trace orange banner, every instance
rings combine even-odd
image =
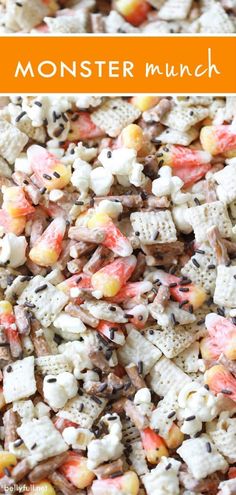
[[[0,61],[0,93],[115,93],[119,94],[150,93],[166,94],[173,93],[236,93],[236,66],[235,62],[236,44],[236,37],[186,36],[157,37],[139,36],[89,36],[85,35],[73,36],[9,36],[0,36],[0,43],[2,55]]]

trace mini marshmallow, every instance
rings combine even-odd
[[[24,236],[17,236],[12,233],[7,233],[0,241],[0,263],[4,263],[8,262],[8,265],[14,268],[21,266],[25,263],[26,259],[26,254],[25,256],[27,246],[27,242]]]
[[[181,204],[187,202],[191,198],[191,194],[187,193],[181,193],[180,189],[181,189],[184,183],[180,178],[176,176],[172,176],[172,171],[171,167],[167,166],[162,166],[159,171],[159,178],[154,180],[152,183],[152,191],[154,195],[158,197],[167,196],[171,196],[172,202],[175,204]]]
[[[74,171],[71,177],[71,182],[73,186],[81,192],[85,194],[88,192],[90,184],[90,176],[92,168],[91,167],[87,162],[81,161],[80,166],[74,170]]]

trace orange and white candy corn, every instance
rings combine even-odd
[[[36,242],[34,247],[30,250],[29,254],[29,258],[36,264],[40,266],[52,266],[58,260],[62,247],[62,241],[65,233],[66,227],[66,223],[64,219],[60,218],[55,218],[49,225],[43,233]]]
[[[229,372],[225,366],[221,365],[215,365],[206,371],[204,375],[204,380],[206,385],[208,385],[210,390],[216,395],[220,393],[226,396],[235,401],[236,401],[236,378]]]
[[[150,428],[145,428],[144,430],[140,432],[143,448],[144,448],[147,459],[151,464],[157,464],[160,459],[163,455],[168,457],[168,450],[166,446],[165,442],[162,437],[155,432],[155,431]]]
[[[139,482],[138,477],[136,473],[132,471],[128,471],[122,475],[115,478],[110,478],[98,480],[95,480],[92,485],[92,495],[110,495],[119,493],[123,495],[138,495],[139,491]]]
[[[144,281],[136,282],[129,282],[124,286],[121,289],[116,296],[114,296],[111,300],[111,302],[118,303],[118,304],[127,301],[134,298],[137,303],[140,299],[143,294],[148,292],[152,289],[152,285],[150,281],[142,280]]]
[[[60,466],[59,471],[75,486],[79,489],[83,489],[89,486],[92,482],[95,476],[93,472],[87,468],[87,458],[81,455],[74,452],[70,452],[68,457],[64,463]]]
[[[147,15],[151,8],[150,4],[149,4],[144,0],[116,0],[115,6],[119,13],[130,23],[135,26],[139,26],[141,24],[147,19]]]
[[[69,296],[73,297],[73,292],[71,293],[72,288],[73,289],[83,289],[90,288],[91,286],[91,277],[88,275],[84,273],[77,273],[57,285],[57,289],[61,290],[66,294]],[[76,305],[77,304],[81,304],[84,300],[79,296],[75,298]]]
[[[3,299],[0,303],[0,324],[3,328],[4,332],[9,343],[12,356],[16,358],[20,356],[22,352],[22,348],[21,341],[19,335],[13,310],[11,303]]]
[[[209,334],[201,343],[201,351],[203,359],[210,360],[214,360],[218,359],[222,352],[229,360],[236,360],[236,326],[225,318],[214,313],[211,313],[206,316],[205,320],[205,324]]]
[[[200,135],[200,139],[203,149],[213,155],[222,154],[228,157],[232,157],[236,156],[236,133],[235,126],[227,125],[215,125],[211,126],[206,126],[201,129]]]
[[[125,338],[124,333],[120,324],[114,323],[108,321],[102,320],[100,320],[99,324],[96,328],[97,333],[98,332],[109,340],[113,342],[118,345],[123,345],[125,342]]]
[[[157,105],[160,100],[160,97],[153,96],[147,95],[139,95],[132,98],[131,99],[131,103],[142,112],[146,111],[152,108],[156,105]]]
[[[11,187],[2,187],[3,197],[3,202],[2,207],[12,218],[16,218],[24,216],[33,213],[35,209],[29,202],[26,198],[23,188],[18,186]]]
[[[187,279],[185,284],[184,280],[174,275],[169,274],[161,270],[156,270],[155,273],[156,278],[164,285],[169,287],[170,293],[173,298],[181,304],[183,304],[186,300],[186,304],[182,305],[184,309],[188,309],[189,305],[192,305],[193,309],[199,308],[204,302],[207,298],[206,292],[201,288],[192,283],[188,283]],[[181,290],[183,288],[190,289],[186,292]]]
[[[95,139],[101,137],[105,135],[104,131],[98,127],[92,122],[90,114],[87,112],[77,112],[71,116],[70,120],[70,124],[71,128],[67,138],[70,141],[76,141],[90,139]]]
[[[129,148],[134,149],[138,152],[142,147],[144,143],[144,137],[142,128],[139,125],[135,124],[130,124],[124,128],[121,133],[118,139],[118,143],[122,146],[126,148]]]
[[[167,146],[162,146],[158,151],[158,161],[159,165],[171,166],[173,175],[180,177],[184,181],[185,186],[189,186],[200,180],[210,170],[211,166],[211,154],[207,150],[203,151],[189,148],[182,146],[169,145]]]
[[[57,157],[51,153],[41,146],[37,145],[32,145],[27,151],[28,158],[33,171],[35,176],[43,187],[45,187],[49,192],[53,189],[61,189],[65,187],[70,181],[71,175],[71,171],[69,167],[61,163]]]
[[[121,232],[116,226],[110,217],[105,213],[96,212],[92,215],[87,224],[88,229],[102,229],[105,233],[105,238],[102,245],[108,248],[112,251],[119,256],[130,256],[133,250],[130,242]]]
[[[6,210],[0,209],[0,230],[3,230],[4,233],[13,233],[16,235],[21,235],[23,232],[25,228],[26,222],[26,217],[24,216],[19,217],[15,218],[8,214]]]
[[[116,295],[132,274],[135,268],[137,262],[136,257],[132,255],[127,257],[117,259],[111,263],[107,265],[92,275],[91,282],[93,288],[100,291],[105,297],[112,297]]]

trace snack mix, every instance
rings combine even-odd
[[[0,33],[26,32],[38,34],[53,33],[151,33],[157,34],[186,32],[191,33],[236,33],[236,0],[108,0],[0,0]]]
[[[71,96],[44,96],[0,97],[0,172],[1,194],[0,226],[0,407],[2,412],[0,463],[0,493],[19,492],[48,495],[234,495],[236,491],[236,135],[236,97],[180,96],[170,97],[146,96],[123,97]]]

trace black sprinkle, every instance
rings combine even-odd
[[[217,314],[223,317],[225,316],[225,309],[223,308],[219,308],[218,306],[217,310]]]
[[[119,471],[112,473],[110,476],[111,479],[122,476],[123,474],[123,472],[122,471]]]
[[[46,190],[47,191],[46,187],[42,187],[40,190],[41,195],[42,194],[45,194]]]
[[[114,339],[115,331],[113,327],[111,327],[110,329],[109,327],[110,339],[113,340]]]
[[[115,312],[117,308],[114,306],[109,306],[109,310]]]
[[[101,392],[102,392],[107,388],[108,384],[107,383],[103,383],[99,388],[98,391]]]
[[[107,349],[105,353],[105,356],[108,361],[111,357],[112,355],[112,350],[111,349]]]
[[[199,326],[205,323],[205,318],[202,319],[197,322],[197,325]]]
[[[52,180],[52,177],[49,175],[44,173],[43,175],[43,179],[44,178],[47,180]]]
[[[176,282],[172,282],[174,283],[169,284],[169,288],[173,288],[177,286],[178,284]]]
[[[192,263],[198,268],[200,268],[200,264],[198,262],[195,258],[192,258]]]
[[[9,469],[5,467],[3,470],[4,474],[9,477],[11,477],[11,473]]]
[[[16,117],[15,122],[19,122],[26,114],[26,113],[27,112],[23,111]]]
[[[31,448],[31,450],[35,449],[37,447],[37,443],[33,444],[33,446]]]
[[[138,238],[140,236],[140,232],[138,231],[136,231],[135,234]]]
[[[193,306],[191,303],[189,306],[189,313],[192,314],[193,314]]]
[[[189,292],[189,288],[187,287],[180,287],[179,290],[181,292]]]
[[[101,403],[102,405],[102,401],[96,396],[91,396],[91,399],[95,402],[100,405]]]
[[[222,393],[226,395],[231,395],[232,393],[232,391],[227,389],[222,389],[221,392]]]
[[[167,418],[169,419],[175,416],[176,412],[174,411],[172,411],[172,412],[168,414]]]
[[[185,300],[180,303],[179,304],[179,308],[181,309],[184,305],[188,304],[189,301],[187,300]]]
[[[54,383],[58,380],[55,378],[49,378],[47,381],[47,383]]]
[[[158,232],[160,231],[157,231],[154,237],[154,241],[155,240],[158,238],[160,233]]]
[[[106,419],[109,421],[113,421],[117,419],[116,416],[110,416]]]
[[[205,254],[205,251],[200,249],[196,249],[195,252],[196,253],[201,254]]]
[[[154,330],[149,330],[149,334],[152,335],[154,334]]]
[[[47,284],[43,284],[45,285],[39,286],[39,287],[35,289],[35,293],[36,293],[40,292],[44,290],[48,287]]]
[[[24,443],[22,439],[17,439],[14,443],[14,447],[18,447]]]
[[[212,448],[210,443],[208,442],[207,441],[206,446],[207,452],[210,453],[212,452]]]
[[[171,463],[167,464],[167,466],[165,468],[165,469],[167,472],[170,468],[171,470],[172,464]]]
[[[20,280],[21,282],[30,281],[32,277],[28,275],[24,275],[26,276],[22,276]]]
[[[205,384],[204,387],[206,390],[209,390],[209,385],[207,384]]]
[[[58,172],[54,171],[53,174],[56,178],[60,178],[60,174]]]
[[[76,200],[74,204],[80,206],[84,205],[84,201],[78,200]]]
[[[199,205],[201,204],[198,198],[196,197],[195,196],[194,201],[197,206],[201,206]]]
[[[192,283],[191,279],[183,277],[182,278],[179,283],[180,286],[184,285],[188,285]]]
[[[174,313],[171,313],[171,319],[174,325],[176,325],[177,321],[176,323],[176,319]]]
[[[111,158],[112,157],[112,153],[113,152],[109,151],[107,153],[107,158]]]
[[[12,367],[10,364],[6,369],[7,372],[9,373],[13,371]]]
[[[82,402],[79,407],[79,412],[82,412],[84,408],[84,404]]]
[[[206,267],[209,269],[215,269],[216,267],[216,265],[212,264],[210,264]]]
[[[191,421],[195,419],[196,417],[197,416],[193,415],[191,416],[190,416],[186,418],[185,417],[185,421]]]
[[[35,308],[36,306],[36,305],[27,301],[25,301],[24,304],[25,307],[31,308]]]
[[[34,104],[38,106],[38,107],[42,107],[42,103],[39,101],[34,101]]]
[[[144,362],[140,361],[138,363],[138,373],[141,375],[143,372],[143,363]]]

